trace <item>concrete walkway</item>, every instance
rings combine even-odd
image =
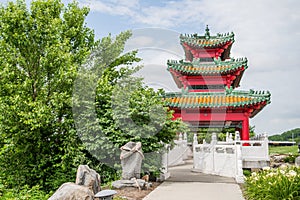
[[[209,175],[201,173],[195,173],[190,170],[193,168],[192,161],[188,161],[186,165],[174,167],[170,168],[171,177],[146,196],[143,200],[244,200],[239,185],[235,183],[234,179],[225,177]]]

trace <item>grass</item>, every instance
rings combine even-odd
[[[298,154],[298,149],[297,145],[293,146],[269,146],[269,153],[270,155],[279,154]]]

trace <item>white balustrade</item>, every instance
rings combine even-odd
[[[243,168],[244,163],[250,165],[246,162],[255,162],[259,163],[262,161],[269,162],[268,141],[266,136],[263,141],[241,141],[239,136],[239,132],[236,132],[235,134],[234,141],[232,134],[226,133],[226,141],[222,142],[216,141],[216,135],[214,132],[212,135],[212,142],[209,144],[203,142],[203,144],[198,144],[197,137],[194,136],[193,150],[194,160],[194,170],[199,171],[205,173],[235,178],[238,183],[242,183],[244,181],[243,174]],[[256,165],[250,164],[254,167]]]
[[[167,166],[174,166],[181,165],[185,163],[184,161],[187,160],[190,155],[192,155],[192,153],[188,145],[187,141],[187,137],[186,133],[184,134],[179,134],[179,140],[174,140],[175,146],[171,149],[168,150],[167,155]]]

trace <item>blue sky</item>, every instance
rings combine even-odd
[[[140,74],[145,77],[145,82],[151,86],[164,88],[171,91],[176,90],[172,79],[166,70],[166,59],[179,59],[183,56],[178,37],[179,33],[204,33],[205,25],[209,25],[212,34],[231,32],[235,32],[235,42],[232,48],[231,56],[236,58],[241,57],[247,57],[249,67],[244,74],[240,89],[269,90],[272,94],[271,99],[272,103],[266,107],[249,123],[256,126],[256,132],[261,133],[266,132],[271,135],[295,128],[300,126],[300,68],[299,64],[300,48],[300,1],[296,0],[275,1],[271,0],[254,0],[250,1],[242,0],[177,0],[167,1],[133,0],[79,0],[80,4],[91,8],[87,21],[88,27],[95,29],[96,37],[100,38],[109,34],[115,35],[122,31],[129,29],[133,30],[133,37],[128,43],[126,50],[130,50],[139,47],[141,57],[145,60],[141,61],[145,66]],[[65,4],[71,1],[64,0]]]

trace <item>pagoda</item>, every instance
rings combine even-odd
[[[235,90],[239,85],[244,72],[248,67],[246,58],[241,58],[235,59],[230,57],[230,52],[234,39],[234,33],[218,34],[211,36],[207,25],[204,35],[190,34],[180,35],[180,41],[185,53],[185,60],[167,60],[168,71],[171,73],[176,84],[182,91],[181,92],[167,93],[164,99],[168,107],[174,111],[173,115],[173,119],[180,118],[191,126],[194,131],[202,127],[210,128],[214,127],[232,127],[239,131],[241,140],[249,140],[249,118],[252,118],[263,109],[266,105],[270,103],[270,92],[266,91],[243,91]]]

